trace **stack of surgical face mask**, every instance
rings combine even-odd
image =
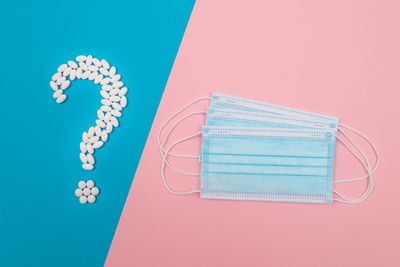
[[[200,193],[200,198],[246,200],[279,201],[322,203],[330,203],[334,200],[347,203],[358,203],[366,199],[371,193],[373,189],[373,173],[379,165],[379,154],[371,140],[354,129],[339,123],[339,118],[330,116],[242,98],[213,93],[211,98],[198,98],[171,116],[162,126],[158,134],[161,155],[163,156],[161,171],[164,184],[171,193],[178,194]],[[339,180],[333,178],[335,147],[337,140],[343,143],[346,148],[359,160],[367,172],[365,176],[353,179]],[[201,131],[174,142],[168,147],[164,147],[167,139],[173,129],[186,118],[201,113],[206,115],[206,122]],[[187,175],[200,176],[202,189],[183,192],[172,190],[166,181],[164,172],[166,166],[179,173]],[[351,199],[337,192],[333,188],[334,183],[354,181],[368,179],[368,185],[364,193],[357,199]],[[199,135],[203,138],[200,155],[191,156],[171,153],[171,149],[178,144]],[[198,158],[201,165],[201,173],[197,174],[179,170],[168,162],[168,156],[191,158]],[[367,157],[345,131],[351,131],[363,137],[373,148],[377,157],[377,161],[372,169]],[[170,128],[162,140],[160,136],[162,131],[169,122],[192,104],[206,100],[211,101],[207,110],[190,113],[177,120]],[[352,144],[356,151],[351,148],[348,143]]]

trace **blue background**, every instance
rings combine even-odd
[[[2,113],[0,127],[1,146],[0,165],[0,266],[100,266],[104,264],[115,230],[150,128],[195,0],[184,1],[174,0],[160,1],[28,1],[24,2],[4,1],[0,10],[1,50],[0,73],[1,81],[0,86]],[[128,106],[124,109],[119,128],[114,130],[105,146],[95,152],[96,162],[94,171],[83,171],[79,158],[79,145],[82,133],[94,124],[97,110],[100,106],[100,86],[86,80],[74,80],[66,93],[69,99],[61,105],[55,103],[49,83],[59,64],[65,63],[81,54],[107,59],[116,68],[128,88]],[[78,181],[94,179],[101,192],[95,204],[81,205],[74,194]]]

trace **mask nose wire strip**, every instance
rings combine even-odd
[[[341,137],[337,136],[335,137],[355,156],[361,163],[367,171],[368,173],[369,178],[369,182],[367,188],[363,194],[357,199],[352,199],[348,198],[334,190],[333,191],[333,192],[343,199],[338,198],[334,198],[333,200],[344,203],[352,204],[356,204],[361,202],[365,200],[372,192],[373,191],[374,183],[373,177],[368,159],[364,159],[367,161],[365,162],[345,143]]]
[[[211,98],[209,97],[201,97],[194,100],[177,111],[170,116],[161,126],[157,134],[157,138],[158,144],[163,153],[165,150],[161,144],[161,133],[162,131],[168,123],[170,121],[179,114],[186,109],[192,105],[200,101],[205,100],[209,100],[210,102]],[[169,155],[177,157],[190,158],[199,158],[199,156],[193,155],[186,155],[170,153]]]
[[[380,155],[374,143],[366,136],[360,132],[348,126],[341,123],[339,123],[339,125],[357,134],[367,141],[373,149],[376,157],[376,162],[371,172],[374,173],[380,164],[381,158],[380,160]],[[362,177],[351,179],[336,180],[335,183],[349,182],[361,180],[368,178],[368,174]],[[363,154],[362,150],[358,147],[352,139],[345,133],[343,129],[339,128],[337,129],[356,147],[361,154]],[[364,157],[365,159],[365,154]]]
[[[189,194],[198,193],[200,192],[200,190],[182,191],[176,191],[171,188],[166,181],[165,174],[165,167],[166,159],[168,155],[169,150],[174,146],[189,139],[197,136],[202,134],[202,132],[200,131],[196,133],[195,133],[173,143],[167,148],[164,155],[163,156],[161,167],[161,174],[163,181],[164,185],[168,191],[174,194],[181,195],[185,195]]]
[[[161,156],[164,156],[163,150],[162,148],[164,147],[165,143],[173,129],[184,120],[191,116],[201,114],[205,114],[208,112],[204,111],[196,111],[198,112],[193,112],[186,115],[174,123],[165,135],[161,144],[160,150]],[[197,173],[189,173],[185,171],[177,169],[170,163],[169,162],[167,158],[165,161],[166,165],[174,171],[185,175],[195,176],[199,176],[201,174]],[[168,153],[168,155],[171,155],[171,153]],[[199,156],[196,157],[199,158]]]

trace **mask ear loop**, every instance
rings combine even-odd
[[[180,119],[176,122],[171,127],[167,133],[164,137],[162,142],[161,144],[160,151],[162,157],[166,153],[162,153],[164,152],[162,148],[164,147],[165,143],[173,129],[180,123],[184,120],[191,116],[199,114],[205,114],[208,112],[204,111],[199,111],[197,112],[193,112],[186,115]],[[193,176],[198,176],[201,174],[197,173],[189,173],[178,169],[171,165],[167,159],[165,161],[166,165],[174,171],[181,174]],[[168,155],[173,155],[170,153],[168,153]],[[182,141],[182,140],[183,139],[179,140]],[[199,156],[196,157],[199,158]]]
[[[179,114],[186,109],[192,105],[200,101],[205,100],[211,100],[211,98],[209,97],[201,97],[194,100],[177,111],[170,116],[162,125],[157,134],[157,138],[158,144],[160,148],[161,152],[161,154],[165,152],[165,150],[161,143],[161,133],[162,131],[168,123],[170,121]],[[185,155],[179,154],[169,153],[169,155],[177,157],[188,158],[198,158],[198,156],[194,155]]]
[[[334,198],[333,200],[344,203],[352,204],[356,204],[361,202],[365,200],[372,192],[374,187],[374,182],[371,168],[368,160],[363,152],[361,150],[360,152],[363,156],[365,158],[365,162],[345,143],[341,137],[337,136],[336,137],[353,155],[357,158],[367,171],[368,172],[369,182],[367,188],[360,198],[356,199],[351,199],[346,197],[335,190],[333,190],[333,192],[343,199],[338,198]]]
[[[367,141],[373,149],[376,157],[376,161],[375,165],[371,171],[373,173],[374,173],[380,164],[381,158],[380,160],[380,155],[375,145],[368,137],[356,130],[348,126],[341,123],[339,123],[339,125],[357,134]],[[363,156],[364,160],[365,159],[367,158],[363,152],[360,148],[350,137],[343,129],[339,128],[338,129],[357,149]],[[337,180],[333,183],[337,183],[350,182],[357,181],[365,179],[369,177],[368,173],[367,175],[366,175],[362,177],[351,179],[345,179]]]
[[[165,175],[165,171],[166,159],[169,154],[170,149],[179,143],[183,142],[189,139],[197,136],[202,134],[202,132],[200,131],[198,132],[193,134],[189,136],[183,138],[171,144],[165,151],[162,162],[161,167],[161,174],[163,181],[164,185],[168,191],[174,194],[181,195],[185,195],[189,194],[198,193],[201,191],[197,189],[189,191],[176,191],[171,188],[166,181]]]

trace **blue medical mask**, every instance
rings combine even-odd
[[[279,115],[272,113],[263,113],[251,112],[240,110],[235,110],[211,107],[209,107],[207,111],[206,120],[206,126],[219,126],[223,127],[227,126],[246,127],[269,128],[290,128],[297,129],[301,128],[306,129],[323,129],[334,130],[336,135],[336,124],[317,121],[308,121],[302,118],[290,117]],[[199,160],[201,162],[201,154]]]
[[[366,137],[357,131],[347,126],[339,124],[343,127],[360,135],[372,145],[377,156],[377,162],[372,170],[365,155],[346,133],[341,129],[337,127],[339,119],[334,117],[241,98],[232,97],[214,93],[212,98],[201,98],[195,100],[174,114],[162,125],[157,136],[163,158],[162,173],[164,184],[171,193],[178,194],[189,194],[199,192],[202,198],[212,198],[308,202],[329,203],[333,200],[348,203],[358,203],[364,200],[371,193],[373,186],[372,174],[379,164],[379,155],[373,143]],[[345,146],[366,168],[368,175],[359,178],[348,180],[338,180],[334,182],[344,182],[371,178],[367,189],[361,197],[355,200],[347,198],[332,189],[332,171],[336,136]],[[203,133],[199,132],[171,144],[168,149],[164,149],[165,140],[178,123],[195,114],[207,114]],[[201,190],[194,190],[186,192],[177,192],[170,188],[165,179],[164,172],[165,164],[175,171],[186,175],[201,176]],[[194,112],[186,115],[174,124],[166,135],[162,144],[160,138],[161,131],[170,120],[192,104],[205,99],[210,99],[210,106],[207,111]],[[177,144],[202,134],[202,148],[200,156],[173,154],[169,150]],[[201,159],[201,174],[196,174],[178,170],[168,163],[167,156],[171,156]],[[338,130],[359,150],[367,164],[336,134]],[[336,193],[340,198],[332,198],[332,192]]]
[[[203,126],[202,141],[203,146],[201,168],[201,198],[253,200],[331,203],[333,198],[332,189],[332,176],[334,153],[334,130],[291,129],[228,127]]]
[[[272,113],[261,113],[238,110],[210,107],[207,109],[206,122],[206,126],[233,126],[254,127],[269,128],[273,127],[282,128],[299,128],[322,129],[337,129],[335,124],[322,121],[312,121],[294,117],[289,117]]]
[[[238,110],[247,111],[253,112],[264,113],[268,115],[273,114],[280,115],[288,117],[301,118],[304,120],[325,122],[328,123],[334,123],[336,128],[339,121],[338,117],[301,110],[278,105],[257,101],[231,96],[221,94],[217,93],[212,93],[210,103],[210,107],[219,108]]]

